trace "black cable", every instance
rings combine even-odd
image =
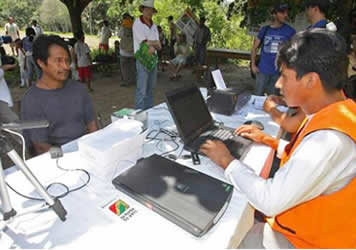
[[[80,186],[76,188],[70,189],[66,195],[73,192],[77,191],[83,188],[88,185],[91,179],[89,172],[83,169],[68,169],[62,168],[59,164],[59,160],[58,157],[56,160],[56,164],[57,168],[58,168],[63,171],[71,172],[75,171],[82,172],[87,175],[87,181],[83,184]]]
[[[58,199],[62,198],[66,196],[70,193],[77,191],[85,187],[90,182],[91,178],[89,172],[83,169],[65,169],[60,166],[58,162],[59,162],[59,160],[57,157],[56,162],[56,167],[63,171],[79,171],[84,172],[87,176],[88,178],[86,182],[77,188],[71,189],[66,185],[62,183],[55,182],[50,184],[46,187],[46,191],[48,192],[50,188],[54,186],[55,185],[59,185],[65,188],[65,192],[62,193],[62,194],[55,196],[53,196],[49,194],[51,196]],[[7,183],[5,184],[14,192],[18,195],[22,197],[30,200],[41,201],[45,201],[44,199],[40,198],[31,197],[20,193]]]
[[[147,142],[145,143],[147,143],[153,140],[156,140],[158,136],[158,135],[160,132],[160,130],[152,130],[147,134],[146,139],[150,140]],[[151,137],[150,136],[153,132],[157,132],[155,136]]]
[[[58,195],[55,197],[59,199],[65,197],[67,195],[68,195],[70,190],[69,190],[68,186],[65,185],[65,184],[57,182],[54,183],[52,183],[47,186],[46,190],[49,194],[49,190],[52,186],[57,185],[63,186],[65,188],[65,192],[62,193],[64,194]]]
[[[41,198],[36,198],[24,195],[17,191],[11,186],[7,183],[5,184],[14,192],[18,195],[22,197],[30,200],[43,201],[45,200]]]

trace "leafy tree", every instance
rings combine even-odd
[[[212,36],[212,41],[210,46],[215,47],[223,47],[249,50],[251,43],[251,37],[247,35],[246,29],[240,27],[240,23],[243,19],[236,15],[229,21],[226,17],[228,6],[219,3],[215,0],[196,1],[188,0],[163,0],[161,1],[156,1],[155,6],[158,12],[154,17],[154,23],[161,25],[167,35],[169,31],[167,17],[172,15],[175,21],[182,15],[187,7],[191,7],[197,16],[203,14],[207,16],[207,24],[211,30]],[[112,25],[119,25],[123,13],[127,12],[136,17],[141,14],[138,10],[139,5],[143,2],[139,0],[124,1],[120,0],[111,0],[111,3],[106,10],[106,17]],[[102,2],[108,2],[104,0],[97,0],[89,5],[98,6]],[[95,14],[96,17],[103,15]],[[95,21],[97,22],[103,19],[100,19]]]
[[[293,21],[297,14],[304,11],[304,4],[306,0],[238,0],[234,0],[230,5],[227,13],[228,17],[235,15],[244,16],[244,19],[241,23],[242,27],[252,24],[252,25],[259,24],[267,20],[270,15],[270,10],[272,6],[276,3],[288,3],[289,7],[289,15]],[[346,39],[348,41],[350,41],[351,31],[352,33],[351,24],[351,12],[356,6],[356,0],[330,0],[330,5],[329,12],[326,17],[337,24],[338,30]]]
[[[69,32],[71,29],[71,25],[68,11],[65,5],[59,1],[57,0],[43,0],[42,4],[39,10],[40,10],[40,20],[44,25],[41,26],[46,30],[48,30],[58,32]],[[53,13],[57,13],[54,16]]]
[[[83,14],[83,24],[85,30],[91,33],[97,33],[103,21],[104,20],[108,20],[110,25],[113,29],[118,26],[121,19],[123,13],[128,12],[132,13],[135,7],[138,4],[133,1],[113,0],[107,1],[109,0],[95,0],[97,1],[92,1],[84,11]]]
[[[36,16],[38,16],[38,11],[39,7],[41,4],[42,0],[0,0],[0,23],[4,24],[8,22],[8,17],[11,16],[15,18],[15,21],[20,28],[24,28],[28,26],[31,22],[31,19]]]

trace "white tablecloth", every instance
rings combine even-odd
[[[238,228],[234,240],[239,242],[253,223],[253,211],[243,194],[235,189],[230,203],[225,213],[219,222],[205,235],[201,238],[197,238],[147,208],[114,188],[110,181],[104,181],[91,173],[91,181],[85,188],[69,194],[61,200],[68,214],[65,222],[60,221],[52,210],[46,210],[16,218],[9,225],[6,233],[14,243],[13,248],[47,248],[96,249],[115,248],[119,249],[132,248],[179,248],[186,247],[190,249],[223,248],[227,247],[236,227]],[[44,186],[54,182],[62,182],[70,188],[76,187],[85,182],[86,176],[79,172],[65,172],[56,168],[56,163],[47,153],[27,161],[28,165],[35,175]],[[263,112],[247,106],[231,117],[213,114],[214,119],[224,122],[225,126],[236,127],[240,125],[247,119],[257,119],[264,124],[266,133],[277,135],[278,126],[272,122],[269,116]],[[165,103],[150,109],[148,117],[148,124],[150,129],[165,128],[175,130],[175,126]],[[67,169],[88,168],[76,149],[76,145],[73,143],[63,148],[67,152],[59,161],[60,166]],[[254,145],[243,161],[249,165],[259,174],[269,150],[266,146]],[[190,159],[184,160],[180,158],[178,162],[225,181],[223,170],[205,157],[201,157],[201,165],[194,166]],[[34,189],[22,174],[16,171],[9,171],[6,178],[7,182],[21,193],[36,196]],[[157,144],[155,140],[144,145],[144,157],[155,153],[160,154],[175,147],[170,142]],[[107,205],[118,199],[128,204],[132,215],[118,216],[110,212]],[[9,190],[13,207],[18,211],[38,203],[20,197]],[[117,175],[133,163],[126,162],[117,168]],[[186,154],[181,147],[171,154],[179,155]],[[61,192],[59,186],[50,193]]]

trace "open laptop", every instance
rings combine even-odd
[[[136,200],[195,236],[200,237],[206,233],[223,215],[228,205],[233,193],[233,186],[178,163],[155,154],[147,158],[138,161],[136,165],[128,169],[113,180],[113,184],[116,188],[130,196]]]
[[[234,135],[234,129],[219,125],[216,125],[211,115],[200,91],[196,86],[192,85],[173,90],[166,93],[166,101],[171,114],[175,122],[178,131],[184,143],[184,149],[193,153],[199,153],[199,149],[202,143],[204,143],[206,139],[217,139],[223,141],[231,153],[235,158],[239,159],[247,152],[248,148],[252,143],[252,141],[246,138],[240,136]]]

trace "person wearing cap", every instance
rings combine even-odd
[[[249,138],[258,143],[264,144],[278,150],[281,161],[280,167],[273,178],[265,179],[258,175],[247,164],[233,158],[223,142],[208,140],[199,150],[225,170],[225,176],[246,198],[252,206],[266,215],[266,223],[255,223],[239,246],[241,248],[311,248],[356,249],[355,237],[356,233],[356,205],[354,201],[356,192],[356,103],[342,94],[341,90],[346,83],[348,59],[346,42],[338,33],[323,29],[310,29],[299,33],[290,40],[279,47],[276,63],[282,74],[275,85],[280,89],[288,106],[299,106],[307,116],[297,133],[287,145],[250,125],[243,125],[235,131],[236,134]]]
[[[159,41],[159,33],[156,25],[154,24],[152,19],[153,15],[157,13],[157,11],[154,6],[154,0],[145,0],[139,7],[139,11],[143,14],[136,19],[133,25],[134,51],[136,53],[139,49],[142,42],[146,43],[149,47],[148,53],[152,55],[161,49],[161,45]],[[140,109],[144,110],[153,107],[153,91],[156,84],[157,76],[157,64],[152,71],[148,71],[137,59],[136,61],[136,75],[137,79],[136,96],[136,109]]]
[[[211,33],[208,27],[205,25],[206,19],[203,15],[200,18],[200,24],[193,37],[194,39],[193,47],[195,50],[195,58],[198,64],[198,68],[206,63],[207,48],[207,44],[211,41]]]
[[[308,21],[311,25],[307,28],[309,29],[314,28],[325,28],[328,23],[327,19],[326,18],[326,14],[328,10],[329,6],[329,0],[307,0],[305,4],[305,14]]]
[[[251,52],[251,69],[256,75],[256,83],[255,94],[261,96],[265,94],[278,94],[278,90],[274,86],[279,76],[279,72],[275,65],[275,58],[280,44],[290,39],[296,32],[292,27],[285,23],[288,17],[288,4],[277,4],[272,8],[272,24],[262,27],[254,41],[254,43]],[[257,50],[261,47],[261,52],[259,64],[256,65]]]

